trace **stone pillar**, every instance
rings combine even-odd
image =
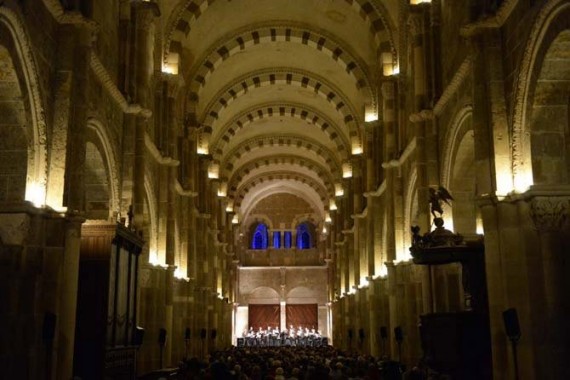
[[[69,58],[73,62],[72,66],[71,109],[67,147],[65,189],[66,187],[64,204],[70,212],[69,220],[66,226],[64,255],[62,267],[62,283],[59,307],[58,334],[56,341],[57,369],[57,378],[68,379],[72,378],[78,281],[81,227],[83,220],[75,218],[75,213],[84,211],[85,205],[84,201],[85,185],[84,180],[86,148],[85,134],[87,123],[87,94],[92,35],[90,28],[83,26],[70,26],[62,27],[60,37]]]
[[[388,306],[389,304],[389,313],[388,338],[386,350],[392,359],[397,358],[398,350],[394,340],[393,329],[400,324],[398,309],[398,296],[397,273],[395,265],[391,262],[386,262],[387,270],[387,288],[389,299]]]
[[[412,38],[413,57],[414,108],[416,113],[409,118],[415,125],[416,150],[417,186],[420,219],[418,223],[422,231],[428,231],[430,224],[429,206],[427,202],[420,201],[429,199],[427,168],[426,145],[426,131],[425,118],[419,114],[425,109],[426,103],[426,83],[425,60],[425,29],[424,22],[425,16],[422,6],[410,15],[408,21]]]
[[[569,344],[570,338],[570,329],[568,325],[568,316],[570,312],[570,298],[567,293],[570,288],[570,272],[566,255],[570,249],[568,217],[570,210],[570,196],[538,196],[531,199],[529,210],[539,236],[542,272],[544,280],[544,300],[543,305],[530,305],[536,311],[531,313],[542,317],[542,323],[536,323],[540,328],[536,331],[537,371],[539,378],[567,378],[570,374],[567,363],[570,352]],[[537,322],[535,318],[533,322]]]
[[[143,108],[147,110],[151,108],[151,76],[153,69],[154,31],[154,18],[160,15],[157,4],[153,2],[139,1],[133,4],[133,10],[135,14],[135,39],[133,68],[134,72],[134,95],[136,100]],[[145,170],[145,155],[146,151],[145,140],[145,136],[147,128],[147,124],[151,115],[150,111],[145,111],[140,114],[136,121],[135,132],[135,143],[133,201],[134,222],[135,226],[140,228],[143,224],[143,220],[145,196],[144,176]]]
[[[57,358],[57,379],[71,379],[73,371],[74,341],[75,335],[77,299],[81,234],[81,225],[84,220],[73,216],[69,216],[65,228],[65,244],[62,268],[61,292],[59,302],[59,316],[55,351]]]

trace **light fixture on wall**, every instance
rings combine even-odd
[[[337,206],[335,201],[334,199],[330,199],[329,202],[329,210],[331,211],[335,211],[337,210]]]
[[[168,74],[177,75],[179,70],[179,55],[178,53],[174,53],[170,52],[167,56],[162,66],[162,72]]]
[[[225,182],[221,182],[219,185],[217,193],[218,197],[226,197],[227,195],[227,183]]]
[[[351,153],[354,155],[359,155],[363,153],[363,149],[362,144],[359,137],[357,136],[353,136],[351,139]]]
[[[232,219],[232,224],[239,224],[239,219],[237,214],[235,214]]]
[[[234,207],[233,200],[228,200],[227,204],[226,205],[225,211],[228,212],[232,212],[234,211]]]
[[[343,163],[342,164],[342,174],[343,178],[351,178],[353,173],[352,170],[352,164],[349,162],[345,162]]]
[[[364,115],[365,113],[365,122],[373,122],[378,120],[378,113],[375,106],[372,104],[366,104],[364,108],[365,108]]]
[[[382,67],[382,72],[384,76],[391,76],[399,74],[399,66],[397,62],[395,62],[394,55],[392,52],[382,52],[380,56],[381,63]]]
[[[344,195],[344,190],[342,184],[338,183],[337,183],[333,186],[335,186],[335,196],[339,197]]]
[[[219,163],[215,162],[211,162],[209,166],[208,167],[208,178],[211,179],[218,179],[219,177]]]
[[[26,189],[25,200],[32,202],[33,205],[37,207],[41,207],[45,206],[46,190],[44,185],[40,183],[34,182],[36,181],[32,181],[27,184]]]
[[[426,3],[431,3],[431,0],[410,0],[410,4],[412,5],[416,5]]]

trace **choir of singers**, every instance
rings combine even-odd
[[[289,329],[285,329],[280,332],[277,326],[273,328],[269,326],[264,330],[261,326],[256,332],[251,326],[247,332],[244,331],[243,338],[245,338],[245,346],[252,346],[268,347],[277,346],[305,346],[309,347],[322,345],[322,336],[320,331],[315,331],[314,327],[311,329],[300,326],[296,329],[291,325]]]

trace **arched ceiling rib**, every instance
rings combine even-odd
[[[221,41],[216,42],[214,46],[203,58],[196,60],[195,67],[189,69],[192,77],[189,83],[189,92],[199,94],[209,77],[228,59],[237,54],[242,53],[259,44],[275,44],[282,43],[280,47],[290,44],[304,45],[320,53],[315,55],[333,59],[342,69],[352,77],[357,88],[366,87],[370,97],[372,97],[371,88],[371,76],[367,64],[350,49],[349,45],[336,41],[335,38],[324,33],[316,31],[309,25],[291,23],[285,24],[278,22],[265,22],[261,25],[249,26],[242,31],[233,31],[227,36],[223,37]]]
[[[347,159],[350,152],[350,147],[349,136],[342,130],[329,118],[322,113],[315,109],[302,103],[293,103],[289,104],[281,102],[272,102],[249,108],[243,111],[221,127],[217,129],[217,134],[211,137],[210,150],[216,159],[218,159],[230,142],[236,140],[241,130],[248,127],[254,128],[259,121],[297,119],[306,122],[306,124],[311,126],[310,130],[317,130],[336,145],[337,152],[342,159]]]
[[[310,152],[315,159],[325,163],[328,167],[331,175],[336,176],[340,175],[341,163],[337,161],[333,154],[317,141],[311,140],[293,135],[273,135],[269,136],[247,140],[228,152],[220,161],[220,167],[225,171],[232,171],[242,157],[245,159],[254,157],[251,153],[255,150],[260,150],[262,155],[266,151],[273,153],[279,152],[280,148],[285,152],[291,152],[295,153],[299,156],[305,156]],[[298,152],[303,150],[306,152]]]
[[[301,197],[307,201],[313,208],[313,212],[320,216],[322,221],[324,219],[325,207],[316,191],[306,184],[288,180],[278,180],[277,179],[262,183],[249,190],[242,200],[238,213],[240,216],[240,220],[246,220],[251,211],[258,202],[267,197],[276,194],[283,193],[287,193]]]
[[[227,184],[227,196],[243,220],[261,199],[274,194],[289,193],[304,197],[311,206],[309,213],[323,220],[336,185],[342,182],[342,165],[350,160],[357,147],[362,148],[362,127],[367,111],[377,111],[376,92],[381,53],[390,52],[397,63],[393,23],[397,17],[389,15],[401,5],[396,0],[165,0],[161,6],[169,15],[163,30],[165,63],[178,62],[178,71],[186,84],[184,90],[185,98],[181,100],[188,125],[200,128],[199,151],[211,153],[214,163],[219,164],[219,178]]]
[[[265,182],[270,182],[278,180],[294,181],[299,182],[312,188],[319,197],[320,201],[319,209],[321,207],[325,208],[324,205],[328,204],[328,197],[326,189],[319,182],[315,181],[312,177],[301,174],[297,172],[279,171],[275,170],[269,175],[264,174],[255,176],[244,182],[240,186],[240,187],[233,192],[234,206],[236,208],[240,208],[242,201],[249,192],[254,188],[261,185]]]
[[[249,180],[249,178],[260,173],[271,175],[272,170],[283,171],[295,171],[312,178],[316,181],[320,182],[326,189],[330,196],[334,196],[334,185],[335,179],[331,177],[327,169],[315,161],[298,157],[293,155],[286,156],[281,154],[280,156],[268,156],[258,159],[250,161],[235,169],[228,181],[228,186],[229,192],[237,190],[241,182]],[[340,178],[336,181],[340,182]]]
[[[224,5],[225,11],[221,10],[227,29],[238,30],[240,22],[248,26],[272,17],[277,18],[286,18],[290,20],[300,20],[318,24],[325,29],[331,30],[337,35],[352,35],[352,28],[360,27],[356,36],[346,41],[356,47],[367,35],[371,39],[370,43],[377,48],[383,43],[387,43],[391,51],[395,52],[393,19],[384,5],[379,0],[338,0],[326,5],[319,1],[299,0],[284,0],[281,7],[275,5],[275,1],[271,2],[251,1],[233,1],[232,3],[212,0],[187,0],[178,2],[173,8],[165,29],[165,53],[180,51],[187,40],[192,38],[192,34],[202,35],[205,31],[200,29],[200,21],[207,26],[203,29],[216,33],[205,19]],[[213,46],[213,41],[204,41],[204,45]],[[240,14],[239,18],[227,16],[232,14]]]
[[[249,94],[262,87],[283,85],[294,86],[307,89],[313,92],[329,102],[331,107],[343,116],[345,124],[349,127],[349,135],[354,136],[358,135],[358,129],[357,125],[358,115],[363,115],[363,112],[358,113],[351,101],[349,101],[342,91],[336,88],[325,79],[315,74],[289,68],[271,68],[264,70],[248,74],[234,80],[210,99],[209,103],[202,109],[197,110],[202,116],[198,117],[202,124],[211,128],[220,115],[232,102],[245,95]]]

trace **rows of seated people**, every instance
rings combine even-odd
[[[431,371],[424,367],[413,367],[406,372],[401,364],[386,358],[380,359],[367,355],[352,354],[335,349],[331,346],[317,347],[233,347],[228,350],[216,352],[204,359],[193,358],[186,361],[182,364],[179,379],[262,380],[342,380],[346,379],[363,380],[439,380],[448,378]]]

